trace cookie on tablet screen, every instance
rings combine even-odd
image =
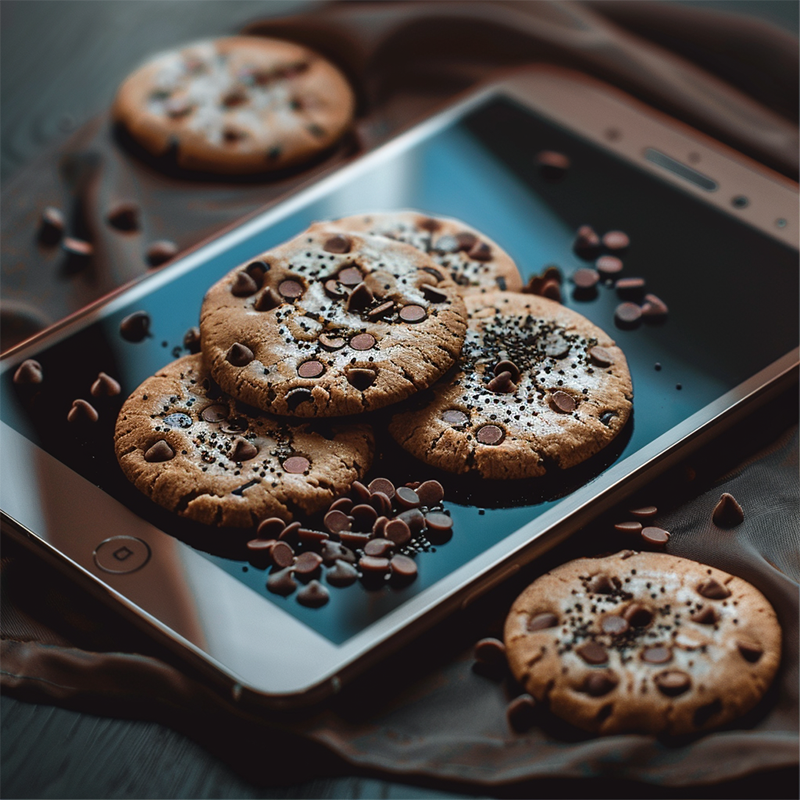
[[[781,650],[781,631],[774,610],[762,594],[746,581],[714,568],[666,554],[626,551],[603,558],[574,560],[540,577],[516,599],[505,623],[506,652],[513,675],[536,700],[548,702],[552,711],[576,726],[595,733],[608,734],[635,732],[689,734],[725,724],[751,709],[763,695],[777,671]]]
[[[337,229],[384,236],[410,244],[428,254],[445,273],[460,286],[462,293],[495,291],[500,290],[521,291],[522,281],[517,265],[502,248],[479,231],[456,219],[441,217],[432,217],[413,210],[398,210],[357,215],[334,220],[329,224]]]
[[[465,307],[457,288],[426,255],[411,246],[380,237],[332,232],[327,226],[312,226],[305,233],[233,270],[208,291],[203,303],[200,322],[203,356],[213,376],[227,393],[272,413],[305,417],[327,417],[360,413],[392,404],[430,385],[456,362],[465,333]]]
[[[200,355],[190,355],[170,364],[142,383],[125,402],[117,420],[114,449],[125,476],[153,501],[182,516],[210,525],[250,527],[263,518],[277,516],[288,522],[297,511],[308,514],[327,508],[333,500],[366,474],[373,456],[373,436],[369,425],[301,424],[295,426],[246,408],[220,392],[209,379]]]
[[[631,412],[632,383],[624,355],[609,336],[578,313],[543,297],[499,292],[490,294],[467,296],[468,330],[456,372],[432,387],[432,395],[421,404],[410,401],[411,409],[395,414],[388,429],[395,440],[416,457],[433,466],[455,473],[475,472],[486,478],[520,478],[541,476],[552,467],[566,470],[600,451],[622,430]]]
[[[314,52],[293,43],[268,38],[238,36],[201,41],[157,55],[131,74],[119,88],[113,108],[113,116],[146,151],[158,156],[171,152],[180,168],[226,174],[252,174],[282,168],[305,161],[336,142],[352,122],[355,98],[347,81],[337,68]]]

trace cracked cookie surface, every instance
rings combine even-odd
[[[298,512],[310,514],[323,509],[365,474],[372,462],[374,442],[371,426],[364,424],[305,423],[292,425],[242,405],[220,391],[211,380],[198,354],[176,360],[142,383],[123,404],[115,428],[115,451],[122,470],[131,482],[153,501],[175,513],[209,525],[248,527],[271,515],[289,521]]]
[[[638,732],[678,735],[694,733],[722,725],[749,711],[761,698],[777,672],[781,651],[781,630],[773,607],[755,587],[738,577],[694,561],[665,554],[624,552],[601,558],[583,558],[565,564],[538,578],[515,601],[505,623],[506,652],[512,673],[532,696],[548,703],[552,712],[581,728],[599,734]]]
[[[521,291],[522,280],[515,262],[498,244],[476,229],[457,219],[427,215],[415,210],[397,210],[351,216],[331,221],[329,225],[335,229],[383,236],[409,244],[426,253],[465,294],[476,292],[483,293],[501,290]]]
[[[355,106],[353,91],[340,71],[317,53],[293,43],[269,38],[241,36],[204,40],[157,55],[131,74],[120,86],[113,107],[113,116],[144,149],[156,156],[170,154],[182,169],[228,174],[249,174],[273,170],[301,163],[334,144],[351,124]]]
[[[434,467],[457,473],[475,472],[486,478],[510,479],[543,476],[551,466],[563,470],[584,461],[610,443],[625,425],[632,407],[632,383],[624,355],[607,334],[576,312],[547,299],[529,295],[497,292],[489,294],[467,296],[468,329],[457,367],[425,396],[409,401],[410,409],[396,413],[388,428],[394,439],[414,456]]]
[[[466,330],[466,311],[457,288],[426,255],[411,246],[381,237],[332,232],[328,226],[315,225],[300,235],[236,268],[209,289],[202,305],[200,327],[203,356],[211,373],[225,391],[247,403],[276,414],[303,417],[343,416],[372,410],[397,402],[429,386],[456,362]]]

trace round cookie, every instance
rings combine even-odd
[[[500,290],[517,291],[522,290],[522,280],[516,264],[502,248],[482,233],[457,219],[431,216],[412,210],[384,211],[342,218],[326,223],[336,229],[384,236],[410,244],[426,253],[461,287],[462,293],[482,293]]]
[[[397,402],[430,385],[453,365],[461,348],[466,326],[464,304],[456,286],[417,248],[381,237],[336,233],[316,224],[294,239],[234,269],[208,291],[202,305],[200,326],[203,355],[212,375],[226,392],[249,404],[280,415],[329,417],[359,413]]]
[[[763,595],[746,581],[697,562],[665,554],[625,551],[602,558],[583,558],[569,562],[540,577],[515,600],[505,624],[506,654],[514,676],[536,700],[548,702],[552,712],[582,729],[601,734],[632,732],[690,734],[724,724],[750,710],[762,697],[777,671],[781,650],[781,630],[774,611]]]
[[[180,168],[226,174],[260,173],[300,163],[333,145],[351,124],[355,103],[352,89],[340,71],[321,56],[298,44],[260,37],[235,36],[201,41],[154,56],[120,85],[111,114],[145,150],[157,156],[172,153]]]
[[[632,385],[625,357],[607,334],[576,312],[546,298],[521,294],[497,292],[489,294],[467,296],[468,330],[456,372],[432,387],[432,395],[395,414],[388,428],[392,436],[406,450],[429,465],[455,473],[475,472],[486,478],[511,479],[544,475],[552,465],[563,470],[584,461],[610,443],[623,427],[631,411]]]
[[[293,425],[242,406],[220,391],[209,378],[199,354],[179,358],[142,383],[125,402],[117,419],[114,449],[123,472],[136,487],[156,503],[180,515],[208,525],[251,527],[263,518],[277,516],[288,522],[298,512],[310,514],[328,507],[336,497],[346,492],[354,480],[361,479],[371,464],[374,440],[370,425],[339,425],[312,423]]]

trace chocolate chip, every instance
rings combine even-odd
[[[400,319],[411,324],[422,322],[426,318],[427,314],[426,310],[422,306],[412,304],[401,307],[399,314]]]
[[[304,288],[302,284],[294,280],[288,279],[281,282],[278,287],[278,293],[283,297],[289,299],[295,299],[301,297],[304,291]]]
[[[405,509],[419,507],[421,504],[420,498],[414,490],[405,486],[403,486],[396,489],[396,493],[395,498],[399,506]]]
[[[600,627],[603,633],[614,635],[621,635],[629,630],[629,624],[623,617],[615,615],[609,615],[602,618],[601,625]]]
[[[411,540],[411,533],[409,525],[402,519],[397,518],[386,523],[383,533],[384,537],[399,546],[406,544]]]
[[[337,277],[339,282],[343,285],[349,287],[356,287],[362,283],[363,279],[363,274],[358,267],[351,266],[345,268],[340,271]]]
[[[623,262],[617,256],[605,255],[597,259],[595,263],[595,267],[602,277],[607,278],[611,278],[619,274],[623,268]]]
[[[143,311],[137,311],[127,316],[121,321],[119,330],[123,339],[129,342],[138,343],[144,340],[149,335],[151,319],[149,315]]]
[[[641,308],[643,318],[649,322],[659,322],[666,318],[668,314],[668,308],[666,304],[656,296],[648,293],[644,296],[644,301]]]
[[[556,181],[562,179],[570,167],[570,159],[564,154],[554,151],[545,150],[538,153],[535,157],[535,162],[537,166],[539,174],[547,181]]]
[[[228,414],[228,410],[227,406],[220,404],[214,404],[207,406],[201,411],[200,415],[203,420],[210,423],[218,423],[227,418]]]
[[[254,306],[255,310],[263,312],[269,311],[274,309],[281,305],[283,301],[276,291],[271,287],[267,287],[256,299]]]
[[[68,256],[74,259],[87,260],[93,253],[93,246],[88,242],[71,237],[65,237],[62,242],[62,248]]]
[[[244,297],[252,295],[257,292],[259,287],[253,277],[246,271],[239,271],[236,275],[231,284],[231,293],[237,297]]]
[[[280,568],[285,568],[293,565],[294,561],[294,551],[290,545],[285,541],[281,540],[272,548],[271,555],[274,564]]]
[[[41,365],[38,361],[31,359],[27,359],[21,363],[14,373],[13,382],[19,385],[34,385],[41,384],[43,380],[43,371]]]
[[[529,694],[524,693],[511,700],[506,708],[506,719],[509,726],[518,733],[522,733],[528,730],[535,724],[538,713],[538,705],[535,699]]]
[[[291,456],[284,461],[282,465],[285,472],[292,474],[302,474],[308,471],[311,465],[309,459],[302,456]]]
[[[420,510],[416,508],[411,508],[398,514],[396,518],[406,523],[413,534],[416,534],[423,530],[425,526],[425,518]]]
[[[643,605],[638,603],[633,603],[624,610],[623,616],[632,627],[646,627],[653,621],[653,613],[650,609]]]
[[[286,396],[286,402],[290,411],[294,411],[303,403],[313,401],[313,394],[308,388],[299,387],[288,392]]]
[[[269,263],[263,260],[256,260],[251,262],[245,267],[245,271],[256,283],[259,287],[263,284],[264,276],[270,271],[271,267]]]
[[[505,644],[498,639],[491,637],[481,639],[477,642],[474,648],[474,658],[479,661],[489,664],[506,665],[506,651]]]
[[[386,496],[391,500],[395,494],[395,488],[392,482],[385,478],[379,477],[371,481],[368,487],[369,491],[372,493],[380,492]]]
[[[638,521],[625,521],[614,525],[614,529],[622,533],[638,535],[642,530],[642,523]]]
[[[608,671],[602,672],[593,672],[588,675],[584,681],[582,687],[582,691],[593,697],[599,697],[607,695],[610,692],[618,685],[619,681],[618,677],[612,672]]]
[[[494,393],[513,393],[516,389],[516,388],[511,371],[505,371],[497,375],[490,380],[487,385],[487,389]]]
[[[520,371],[516,365],[510,360],[500,360],[495,366],[493,370],[494,375],[497,376],[504,372],[508,372],[511,373],[511,378],[514,383],[518,383],[521,376]]]
[[[593,641],[587,641],[575,650],[576,654],[580,656],[586,663],[596,665],[608,662],[608,654],[604,647],[598,643]]]
[[[505,432],[499,427],[495,425],[489,424],[480,427],[477,431],[476,438],[479,443],[492,446],[500,444],[505,437]]]
[[[269,592],[283,596],[287,596],[293,593],[299,584],[292,578],[291,569],[287,567],[269,576],[266,586]]]
[[[674,697],[684,693],[691,687],[691,677],[685,672],[678,670],[669,670],[660,673],[654,676],[654,682],[661,693],[669,697]]]
[[[390,560],[384,557],[363,556],[359,561],[358,565],[362,572],[366,574],[384,574],[389,572],[390,568]]]
[[[577,404],[574,398],[569,394],[560,390],[553,393],[550,398],[552,407],[562,413],[571,413],[576,409]]]
[[[492,256],[491,246],[484,242],[476,242],[469,250],[467,254],[469,258],[476,261],[485,262],[491,260]]]
[[[655,547],[664,547],[669,540],[670,534],[666,531],[658,527],[652,526],[647,526],[642,529],[641,534],[641,538],[648,544]]]
[[[339,535],[342,542],[352,548],[363,548],[367,542],[371,539],[370,535],[366,533],[362,533],[347,531],[343,531],[339,533]]]
[[[173,428],[179,428],[186,429],[192,426],[192,418],[184,413],[177,412],[168,415],[161,421],[166,425]]]
[[[374,299],[373,291],[364,283],[359,283],[353,290],[348,298],[346,306],[348,311],[358,311],[366,309]]]
[[[724,599],[731,595],[730,589],[713,578],[709,578],[698,585],[697,592],[705,598],[717,600]]]
[[[359,481],[355,480],[351,485],[351,491],[355,496],[357,502],[369,502],[371,495],[369,488]]]
[[[73,401],[72,406],[67,415],[68,422],[73,423],[84,423],[88,422],[95,423],[99,418],[98,413],[90,403],[82,399],[77,399]]]
[[[630,246],[630,240],[627,234],[621,231],[610,231],[605,233],[602,239],[603,246],[608,250],[616,252],[623,252]]]
[[[369,501],[375,510],[379,515],[390,516],[392,511],[392,504],[390,498],[385,494],[381,492],[373,492]]]
[[[358,571],[353,565],[343,560],[337,560],[333,566],[326,572],[325,577],[328,583],[336,587],[343,587],[351,585],[358,579]]]
[[[444,291],[437,288],[430,284],[425,284],[421,286],[421,291],[427,300],[433,303],[442,303],[448,300],[448,294]]]
[[[615,584],[609,576],[604,573],[602,573],[593,577],[587,586],[587,590],[591,593],[598,594],[610,594],[614,592],[616,588]]]
[[[326,528],[330,533],[338,534],[342,532],[351,530],[353,523],[349,516],[340,510],[330,510],[325,516],[323,521]]]
[[[121,391],[120,383],[104,372],[100,372],[91,387],[90,392],[93,397],[110,397],[119,395]]]
[[[346,376],[349,383],[356,389],[363,392],[368,388],[373,385],[377,377],[376,371],[368,368],[353,368],[348,371]]]
[[[615,311],[615,321],[619,327],[626,329],[631,329],[637,327],[641,320],[641,310],[639,306],[630,302],[625,302],[618,305]]]
[[[472,233],[467,231],[463,231],[455,235],[455,240],[458,251],[468,251],[478,242],[478,238]]]
[[[710,606],[705,606],[695,613],[690,617],[691,621],[699,624],[708,625],[714,625],[718,620],[718,615],[714,608]]]
[[[600,416],[600,420],[603,425],[609,426],[612,420],[617,416],[616,412],[610,411],[604,411]]]
[[[336,234],[327,239],[322,246],[323,249],[328,252],[338,254],[343,254],[349,252],[352,246],[351,238],[341,234]]]
[[[744,521],[744,515],[742,507],[730,493],[723,493],[713,512],[712,517],[713,523],[719,527],[727,529],[734,527],[740,524]]]
[[[554,280],[548,280],[543,282],[540,292],[541,296],[559,303],[562,301],[562,294],[560,284]]]
[[[230,456],[231,460],[235,462],[241,462],[250,460],[258,454],[258,448],[250,442],[243,438],[239,437],[234,441]]]
[[[460,410],[451,409],[443,412],[441,419],[453,427],[463,427],[467,425],[469,421],[468,415]]]
[[[361,333],[352,337],[348,345],[353,349],[359,351],[366,351],[372,348],[376,343],[375,337],[368,333]]]
[[[595,260],[600,254],[601,245],[600,238],[590,225],[584,225],[579,228],[573,244],[573,251],[581,258],[585,260]]]
[[[161,240],[152,243],[145,249],[145,260],[150,267],[156,267],[160,266],[174,258],[179,253],[179,248],[174,242],[166,240]]]
[[[418,568],[416,563],[411,557],[399,554],[392,557],[390,561],[390,567],[393,578],[405,581],[409,581],[415,578],[418,573]]]
[[[38,233],[38,238],[41,243],[48,246],[54,246],[60,241],[66,228],[64,216],[60,210],[54,207],[46,207],[42,213]]]
[[[200,331],[198,327],[194,326],[187,330],[183,338],[183,347],[193,354],[199,353],[201,348]]]
[[[120,231],[129,232],[135,231],[139,229],[139,220],[140,210],[137,204],[129,201],[122,201],[113,205],[107,215],[106,220],[110,226]]]
[[[247,541],[246,545],[250,559],[256,558],[260,565],[265,564],[265,559],[267,562],[271,561],[271,551],[277,542],[276,538],[270,539],[259,538]]]
[[[371,504],[361,503],[353,507],[350,514],[353,520],[353,527],[356,532],[371,532],[373,526],[379,514]]]
[[[225,433],[234,434],[242,434],[248,430],[249,424],[246,418],[242,417],[236,417],[229,420],[225,420],[220,426],[220,431]]]
[[[568,355],[570,351],[570,345],[568,341],[561,336],[557,335],[553,335],[546,338],[543,342],[543,351],[546,356],[552,358],[559,359]]]
[[[756,644],[750,641],[742,639],[738,639],[736,643],[741,656],[750,663],[754,663],[758,662],[763,654],[763,648]]]
[[[533,632],[556,627],[559,623],[558,617],[554,614],[548,612],[544,612],[530,617],[527,622],[526,629],[529,632]]]
[[[442,502],[445,493],[442,484],[435,480],[427,480],[420,485],[416,490],[416,492],[422,505],[430,508]]]
[[[672,660],[672,652],[670,648],[663,646],[651,646],[643,649],[641,656],[642,660],[648,663],[665,663]]]
[[[643,293],[645,286],[645,280],[637,277],[618,279],[615,286],[618,296],[625,298],[638,299]]]
[[[345,338],[332,336],[322,333],[318,338],[319,343],[327,350],[334,351],[342,348],[345,344]]]
[[[157,441],[146,450],[144,454],[144,460],[149,463],[158,463],[171,460],[176,454],[170,445],[163,439]]]
[[[325,564],[329,566],[340,560],[351,564],[356,562],[356,557],[354,552],[340,543],[328,540],[322,542],[321,552],[321,556]]]
[[[262,520],[257,527],[257,536],[262,539],[275,539],[278,537],[285,527],[285,523],[282,519],[275,517]]]
[[[433,276],[437,282],[441,282],[444,278],[443,274],[438,270],[432,267],[422,267],[422,270]]]
[[[354,504],[350,498],[345,497],[341,497],[332,503],[329,508],[330,511],[339,510],[346,514],[351,510]]]
[[[657,506],[652,505],[635,508],[629,510],[629,514],[637,519],[642,520],[652,519],[657,515],[658,511]]]
[[[453,521],[449,515],[439,512],[429,512],[425,517],[425,521],[426,527],[435,532],[438,533],[446,532],[451,530],[453,526]]]
[[[594,346],[588,350],[588,354],[595,365],[602,367],[606,367],[611,366],[614,362],[614,358],[610,350],[600,346]]]
[[[385,557],[395,548],[395,543],[389,539],[381,538],[374,538],[365,545],[364,552],[366,556]]]
[[[305,551],[298,556],[294,564],[294,570],[295,574],[307,576],[316,573],[323,561],[321,556],[311,551]]]
[[[394,309],[395,303],[392,301],[387,301],[368,311],[367,315],[369,319],[379,319],[389,314]]]
[[[252,350],[243,344],[236,342],[229,349],[226,355],[226,360],[232,365],[240,367],[245,366],[254,360],[255,356]]]
[[[323,374],[325,369],[323,364],[316,360],[309,360],[299,365],[297,372],[299,377],[309,379],[317,378]]]
[[[600,277],[596,270],[588,268],[580,268],[574,273],[571,278],[577,289],[587,292],[595,289]]]

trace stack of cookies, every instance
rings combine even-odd
[[[578,464],[608,444],[625,424],[631,409],[631,382],[624,356],[607,335],[583,317],[551,300],[520,293],[522,282],[514,262],[495,242],[461,222],[404,210],[317,223],[293,239],[235,268],[207,291],[200,314],[201,353],[178,360],[142,384],[125,403],[116,426],[116,451],[125,474],[151,499],[177,513],[209,525],[250,527],[267,517],[290,519],[322,510],[368,472],[373,456],[372,411],[389,408],[389,432],[404,449],[429,466],[455,473],[473,472],[488,478],[530,478]]]

